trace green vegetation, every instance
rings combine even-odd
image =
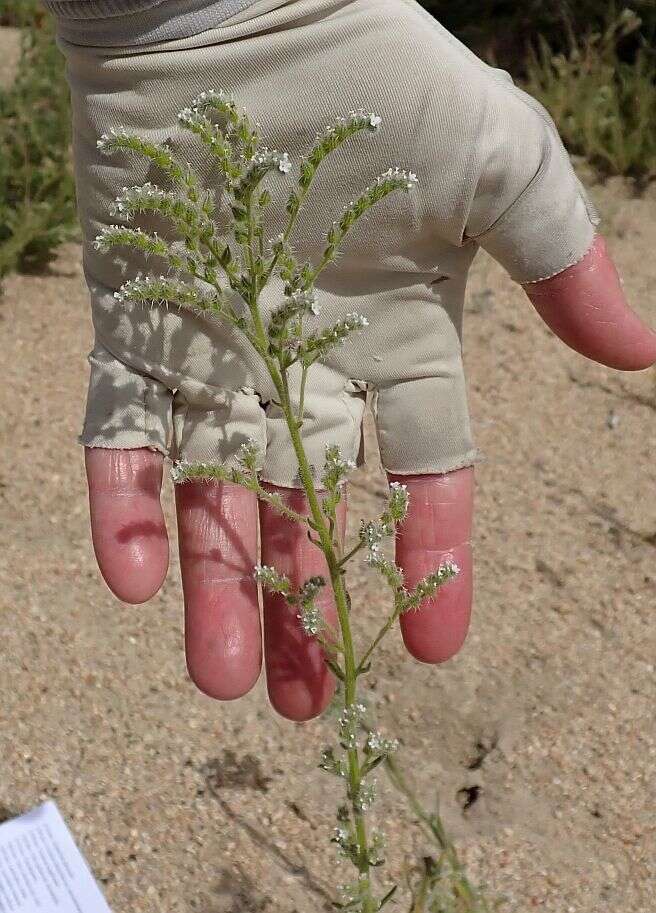
[[[543,37],[555,54],[567,52],[570,46],[569,35],[582,36],[602,32],[607,28],[609,20],[615,20],[618,13],[625,9],[641,19],[641,24],[638,30],[624,36],[618,49],[620,59],[627,63],[632,63],[638,50],[644,46],[654,46],[656,38],[656,3],[652,0],[625,0],[618,9],[612,0],[525,0],[521,3],[511,0],[461,0],[457,5],[447,0],[418,0],[421,4],[445,26],[482,57],[510,70],[518,77],[525,75],[524,63],[530,45],[534,46],[539,35]]]
[[[2,23],[23,26],[21,54],[17,76],[11,88],[0,90],[0,279],[12,270],[31,272],[40,270],[53,259],[56,247],[77,235],[74,185],[70,152],[69,92],[64,77],[63,57],[55,44],[51,20],[30,0],[10,0],[2,14]]]
[[[455,6],[439,0],[427,0],[422,4],[455,34],[488,61],[509,70],[517,82],[544,105],[552,115],[570,152],[586,157],[602,178],[616,174],[634,178],[639,189],[656,176],[656,3],[652,0],[635,0],[618,7],[614,1],[582,0],[576,4],[562,0],[532,0],[520,5],[508,0],[467,0]]]
[[[572,28],[568,29],[569,48],[566,53],[555,54],[544,38],[540,37],[538,49],[529,51],[525,88],[545,105],[558,125],[564,141],[570,151],[585,156],[602,176],[623,175],[632,177],[640,187],[656,175],[656,58],[653,51],[645,45],[638,49],[631,64],[620,58],[620,47],[625,38],[639,31],[640,19],[627,8],[618,17],[610,17],[603,30],[588,34],[577,44]]]

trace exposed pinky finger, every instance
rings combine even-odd
[[[419,609],[406,612],[400,619],[403,640],[410,653],[419,661],[436,664],[446,661],[460,650],[468,634],[473,596],[473,562],[470,542],[473,516],[474,470],[470,467],[445,474],[389,477],[407,484],[410,496],[408,516],[399,529],[396,544],[396,559],[404,574],[406,586],[411,589],[422,579],[447,561],[453,561],[459,568],[459,574],[441,586],[433,598],[425,600]]]

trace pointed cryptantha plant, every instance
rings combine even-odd
[[[177,117],[180,124],[195,134],[223,173],[231,217],[227,235],[216,225],[217,203],[213,189],[204,188],[190,164],[178,162],[168,147],[145,140],[118,126],[98,139],[98,149],[108,156],[120,151],[144,156],[160,169],[173,189],[164,189],[152,183],[123,188],[111,211],[123,224],[111,224],[94,241],[102,253],[123,245],[163,259],[170,270],[164,276],[136,275],[115,292],[116,300],[209,312],[240,330],[267,366],[288,429],[309,507],[309,516],[300,515],[260,484],[257,469],[261,457],[252,441],[242,445],[235,468],[211,463],[177,461],[171,475],[177,485],[193,479],[230,481],[250,489],[290,520],[303,524],[326,559],[328,578],[313,576],[296,589],[276,568],[260,564],[253,570],[257,582],[295,607],[302,630],[322,645],[325,661],[339,681],[342,706],[335,743],[323,750],[319,768],[342,779],[346,793],[332,838],[340,854],[354,865],[354,879],[337,887],[336,908],[362,913],[375,913],[395,897],[396,885],[379,888],[371,870],[384,864],[385,837],[379,829],[369,830],[367,818],[376,799],[375,769],[384,764],[396,784],[430,823],[439,853],[429,876],[424,872],[420,878],[421,907],[413,889],[412,912],[481,911],[487,908],[468,884],[438,817],[423,812],[392,759],[399,742],[373,728],[358,692],[359,679],[370,669],[374,650],[402,613],[413,610],[459,572],[453,561],[443,564],[408,591],[400,568],[383,553],[383,540],[393,538],[408,509],[408,487],[392,482],[386,509],[375,521],[362,521],[358,540],[347,550],[339,540],[336,512],[353,463],[343,458],[337,446],[327,443],[320,487],[316,486],[300,433],[304,415],[304,391],[308,371],[334,347],[347,344],[350,336],[368,326],[364,316],[349,311],[331,326],[306,333],[303,318],[320,313],[321,303],[314,286],[319,273],[338,257],[340,246],[361,215],[392,192],[410,192],[418,184],[416,174],[395,166],[378,175],[329,227],[318,264],[298,264],[289,239],[318,169],[327,156],[358,132],[378,132],[382,118],[366,110],[352,111],[317,134],[315,146],[300,163],[298,180],[286,203],[287,225],[279,235],[265,243],[262,218],[272,196],[261,183],[272,170],[288,175],[293,169],[288,154],[262,145],[258,127],[226,92],[212,90],[200,93]],[[364,552],[368,564],[379,571],[391,591],[391,608],[377,635],[361,651],[357,651],[351,626],[347,565],[358,552]],[[173,243],[128,224],[141,213],[156,213],[168,220],[178,237]],[[275,272],[285,282],[283,302],[264,320],[258,297]],[[332,588],[340,629],[333,628],[323,616],[318,597],[326,586]],[[453,908],[442,906],[443,879],[436,876],[448,859],[451,868]],[[301,365],[300,401],[295,405],[290,398],[288,372],[293,365]],[[243,305],[237,310],[228,290],[238,293]],[[211,115],[222,115],[224,126],[220,127]],[[205,290],[190,280],[202,280]]]

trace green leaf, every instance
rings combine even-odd
[[[324,662],[333,673],[339,680],[344,681],[345,677],[341,667],[328,657],[324,656]]]
[[[367,762],[363,769],[363,775],[367,775],[370,773],[384,761],[386,756],[384,755],[378,755],[373,759]]]
[[[392,898],[397,891],[398,885],[394,885],[390,891],[384,896],[379,905],[378,910],[381,910]]]

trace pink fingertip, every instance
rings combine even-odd
[[[553,277],[523,286],[530,300],[544,321],[557,336],[571,348],[589,358],[617,370],[636,371],[646,369],[656,363],[656,335],[628,304],[621,281],[603,237],[598,235],[582,260]]]
[[[122,450],[98,448],[85,448],[85,461],[87,474],[93,547],[102,576],[116,597],[129,604],[140,604],[146,602],[158,592],[167,574],[169,561],[168,537],[160,501],[160,493],[163,465],[163,456],[146,449]]]

